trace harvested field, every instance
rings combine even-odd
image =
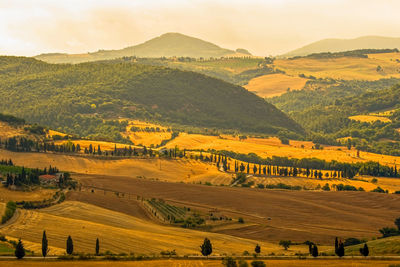
[[[256,189],[207,186],[177,183],[171,183],[123,177],[89,176],[81,176],[77,177],[84,185],[100,187],[141,196],[145,198],[161,198],[173,204],[196,208],[201,208],[210,210],[215,209],[221,210],[228,216],[234,218],[243,217],[248,224],[239,229],[219,229],[218,232],[257,240],[272,241],[278,241],[284,239],[290,239],[297,242],[303,242],[307,240],[317,241],[324,244],[331,244],[334,236],[345,237],[372,238],[380,235],[378,229],[388,225],[392,225],[394,220],[400,212],[400,196],[376,193],[358,192],[323,192]],[[103,192],[94,190],[94,194],[103,194]]]
[[[0,186],[0,202],[17,201],[39,201],[44,199],[48,199],[52,197],[56,191],[57,190],[49,189],[36,189],[32,191],[26,191],[10,190],[2,186]]]
[[[123,136],[128,138],[136,145],[143,145],[148,147],[160,145],[163,140],[167,140],[171,138],[171,132],[167,132],[167,127],[151,123],[135,120],[128,120],[129,122],[125,132],[121,133]],[[137,129],[135,131],[131,131],[132,127]],[[155,131],[151,131],[153,128]]]
[[[358,116],[353,116],[349,117],[349,119],[357,121],[364,122],[372,123],[376,121],[380,121],[385,123],[389,123],[392,122],[389,118],[381,116],[365,115],[356,115]]]
[[[315,59],[311,58],[301,58],[289,60],[290,59],[279,59],[274,62],[277,68],[283,70],[290,75],[296,75],[303,74],[307,76],[311,75],[317,78],[325,78],[327,77],[336,79],[353,80],[379,80],[379,79],[392,77],[399,78],[400,74],[398,71],[399,67],[395,61],[391,61],[390,58],[398,58],[398,53],[391,53],[391,57],[389,53],[384,55],[382,54],[369,55],[369,58],[342,57],[340,58]],[[383,71],[377,71],[377,66],[381,66]]]
[[[200,255],[199,247],[206,236],[212,241],[215,255],[220,255],[224,253],[233,254],[239,254],[246,250],[252,250],[255,246],[257,241],[213,233],[207,233],[181,228],[158,225],[121,213],[108,210],[84,203],[68,201],[58,205],[38,211],[26,210],[21,210],[21,215],[14,224],[4,227],[0,231],[8,236],[21,238],[25,241],[40,243],[42,231],[46,230],[49,244],[59,249],[52,252],[58,254],[63,250],[68,235],[72,236],[74,243],[74,252],[93,252],[96,238],[101,241],[101,251],[111,251],[115,253],[128,253],[133,252],[138,254],[142,253],[159,255],[161,251],[175,249],[178,255],[193,254]],[[283,250],[276,244],[260,242],[265,251],[279,251]],[[40,247],[31,246],[27,243],[26,247],[36,252],[40,252]]]
[[[264,98],[269,97],[279,96],[288,91],[288,87],[291,90],[298,90],[302,89],[305,85],[307,81],[307,79],[296,76],[295,77],[282,74],[268,74],[270,75],[265,75],[254,78],[250,80],[248,84],[244,86],[249,91],[253,92],[259,96]]]
[[[25,136],[27,135],[25,131],[24,132],[23,127],[19,127],[17,128],[8,124],[9,123],[1,122],[0,120],[0,137],[1,139],[5,139],[16,136]]]
[[[230,174],[218,171],[216,167],[208,164],[193,160],[187,159],[180,159],[176,160],[170,159],[145,158],[113,159],[109,160],[80,156],[72,156],[48,153],[17,153],[4,150],[0,150],[0,158],[11,158],[16,165],[23,165],[27,167],[38,168],[48,167],[50,165],[55,166],[60,170],[86,174],[95,174],[119,176],[137,177],[170,181],[196,182],[201,181],[208,181],[216,184],[229,183],[232,178]]]

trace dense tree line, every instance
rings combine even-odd
[[[383,177],[400,177],[400,171],[397,166],[393,167],[382,165],[377,162],[371,162],[346,163],[335,161],[327,161],[315,158],[304,158],[300,159],[274,156],[265,158],[262,158],[253,153],[243,154],[230,151],[218,151],[212,153],[217,153],[226,158],[227,157],[241,161],[246,162],[246,167],[242,162],[238,167],[235,163],[235,171],[238,171],[250,173],[250,171],[266,174],[296,176],[300,173],[305,173],[307,177],[311,177],[322,178],[322,174],[321,170],[331,171],[328,177],[335,178],[353,178],[356,174]],[[254,166],[249,166],[251,162]]]

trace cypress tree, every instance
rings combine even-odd
[[[319,253],[318,254],[318,249],[317,245],[314,244],[312,252],[312,256],[314,257],[318,257]]]
[[[212,245],[209,239],[207,238],[205,238],[203,244],[200,246],[202,255],[205,256],[209,256],[212,252]]]
[[[47,236],[46,235],[46,231],[43,231],[42,242],[42,256],[45,257],[46,257],[49,251],[48,244]]]
[[[99,240],[97,237],[96,241],[95,254],[98,255],[99,255],[99,247],[100,249],[99,244]]]
[[[360,251],[361,255],[365,256],[366,258],[369,254],[369,249],[366,243],[365,244],[363,248],[360,248]]]
[[[258,255],[261,251],[261,247],[257,244],[255,248],[256,255],[257,253]]]
[[[18,259],[22,259],[25,255],[25,250],[21,240],[20,238],[19,241],[15,249],[15,255],[17,258]]]
[[[71,255],[73,252],[73,241],[71,237],[72,236],[68,236],[66,246],[66,251],[68,255]]]
[[[344,244],[340,241],[339,244],[337,251],[337,255],[340,257],[343,257],[345,254]]]
[[[338,238],[336,236],[335,241],[335,252],[336,256],[338,252],[338,246],[339,246],[338,242]]]

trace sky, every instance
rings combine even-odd
[[[138,44],[167,32],[177,32],[199,38],[229,49],[244,48],[256,55],[264,56],[281,54],[325,38],[353,38],[369,35],[400,37],[400,1],[396,0],[296,0],[143,0],[0,0],[0,55],[15,55],[30,56],[50,52],[81,53],[92,52],[101,49],[119,49],[132,45]]]

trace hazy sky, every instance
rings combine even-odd
[[[0,0],[0,54],[17,55],[34,55],[46,52],[57,52],[80,53],[102,49],[117,49],[142,42],[167,32],[178,32],[200,38],[229,49],[244,48],[257,55],[273,55],[283,53],[323,38],[352,38],[367,35],[375,35],[400,37],[400,0],[305,0],[301,1],[291,0],[177,0],[16,0]]]

